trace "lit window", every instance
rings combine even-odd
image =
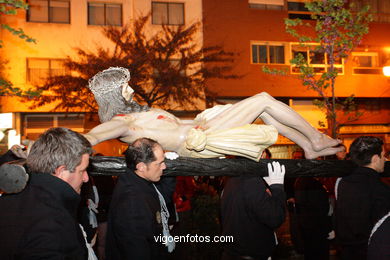
[[[183,25],[184,23],[184,4],[182,3],[174,3],[156,2],[152,2],[152,23],[162,25],[162,24],[169,25]]]
[[[84,118],[85,118],[83,114],[71,114],[73,113],[65,114],[58,114],[53,113],[49,114],[25,114],[23,117],[23,134],[27,139],[31,139],[33,140],[38,138],[41,133],[45,132],[48,128],[57,127],[66,127],[71,129],[74,131],[82,133],[84,132]]]
[[[29,8],[27,12],[27,21],[32,22],[58,23],[63,23],[70,24],[70,0],[31,0],[27,3],[29,3]]]
[[[251,51],[252,63],[255,64],[261,63],[264,64],[285,64],[285,48],[283,44],[277,43],[253,43],[251,46]]]
[[[297,19],[295,18],[310,20],[311,18],[311,14],[305,6],[305,1],[303,0],[295,0],[291,1],[288,1],[287,5],[288,13],[288,18],[291,19]]]
[[[293,43],[295,44],[291,44],[291,57],[294,58],[300,53],[307,62],[313,69],[315,73],[322,73],[328,70],[329,66],[329,56],[317,49],[319,45],[317,44],[307,44],[303,46]],[[343,60],[339,57],[334,63],[334,67],[338,72],[339,74],[343,74]],[[300,69],[292,64],[291,69],[291,73],[300,73]]]
[[[40,85],[44,83],[49,77],[65,75],[69,73],[63,65],[63,60],[59,59],[50,59],[28,58],[27,61],[27,82],[34,85]]]
[[[378,60],[378,53],[374,52],[353,52],[352,55],[353,70],[353,74],[382,74],[382,68],[379,67]]]
[[[283,10],[284,8],[284,0],[248,0],[249,6],[249,7],[253,9],[270,10]]]
[[[91,25],[106,25],[121,26],[122,24],[122,5],[120,4],[97,3],[96,3],[88,3],[88,24]]]

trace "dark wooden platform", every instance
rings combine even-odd
[[[286,166],[286,177],[312,176],[323,177],[327,177],[344,176],[350,174],[356,166],[351,161],[345,160],[309,160],[303,159],[299,160],[285,159],[262,159],[259,163],[245,158],[227,159],[219,159],[215,158],[207,159],[180,157],[175,160],[166,160],[167,168],[164,172],[164,175],[171,176],[224,176],[251,175],[268,176],[267,162],[278,161]],[[125,162],[124,157],[98,156],[91,157],[88,172],[92,175],[122,175],[125,171]],[[381,175],[384,177],[390,177],[390,162],[386,162],[385,167],[385,172]]]

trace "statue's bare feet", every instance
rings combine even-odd
[[[306,160],[307,159],[316,159],[317,157],[324,156],[333,155],[337,153],[338,152],[344,151],[346,149],[342,146],[339,147],[334,147],[326,148],[320,151],[308,150],[306,150],[304,151]]]
[[[326,135],[321,133],[318,138],[311,140],[313,150],[317,152],[321,152],[323,150],[327,148],[334,147],[340,144],[341,142],[342,141],[338,139],[334,139]]]

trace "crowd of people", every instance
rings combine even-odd
[[[110,260],[187,259],[189,248],[176,239],[176,235],[194,235],[190,224],[197,206],[195,202],[200,192],[218,198],[218,214],[205,216],[206,220],[220,223],[219,235],[234,238],[222,244],[219,256],[224,260],[271,260],[279,244],[276,230],[290,217],[291,238],[297,250],[306,260],[329,259],[330,240],[335,241],[341,260],[375,260],[390,259],[389,238],[390,187],[379,179],[384,170],[386,158],[383,140],[370,136],[359,137],[350,145],[349,158],[358,166],[348,175],[338,179],[311,177],[285,178],[287,169],[277,161],[267,164],[268,177],[257,177],[199,178],[196,183],[193,177],[163,177],[166,159],[173,160],[180,156],[215,158],[223,156],[242,156],[256,161],[272,156],[265,148],[273,144],[279,133],[289,138],[302,148],[301,154],[294,155],[294,160],[300,156],[309,159],[335,154],[344,160],[347,156],[340,140],[333,139],[319,132],[292,109],[264,92],[231,105],[216,106],[201,113],[193,120],[182,120],[163,110],[141,106],[132,99],[134,92],[128,84],[130,77],[129,70],[122,68],[110,68],[99,73],[90,80],[89,86],[98,104],[101,123],[84,135],[63,127],[51,128],[41,135],[26,151],[16,146],[0,157],[0,259],[67,259]],[[126,173],[116,178],[109,176],[92,178],[87,172],[93,145],[115,137],[129,144],[125,153]],[[8,163],[19,158],[25,158],[25,163]],[[262,119],[265,125],[251,124],[258,118]]]
[[[271,259],[279,242],[275,232],[286,220],[287,215],[295,219],[292,223],[291,238],[297,251],[302,254],[304,259],[329,259],[330,245],[336,246],[339,260],[362,259],[389,259],[390,187],[381,181],[380,173],[384,171],[386,158],[383,141],[377,137],[365,136],[359,137],[351,144],[348,156],[358,167],[349,175],[330,182],[318,177],[301,177],[294,179],[292,194],[288,199],[284,186],[286,169],[276,161],[268,165],[268,177],[241,176],[210,179],[189,177],[163,177],[163,171],[166,167],[164,150],[156,140],[140,138],[130,145],[125,153],[127,172],[117,178],[106,176],[99,180],[101,176],[89,177],[86,171],[92,151],[91,145],[84,136],[65,128],[54,128],[48,130],[33,144],[23,167],[29,176],[26,188],[13,194],[3,193],[0,199],[0,259],[186,259],[186,246],[166,238],[190,233],[192,203],[197,191],[202,185],[215,188],[210,192],[220,197],[220,217],[221,235],[234,237],[232,242],[222,244],[221,260],[248,259]],[[2,167],[20,156],[14,148],[2,156]],[[268,150],[262,158],[272,158]],[[327,187],[330,183],[335,183],[333,189]]]

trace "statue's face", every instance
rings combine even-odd
[[[122,90],[122,95],[125,99],[125,100],[129,101],[132,100],[134,94],[134,90],[127,84],[129,83],[125,83],[124,85],[123,83]]]

